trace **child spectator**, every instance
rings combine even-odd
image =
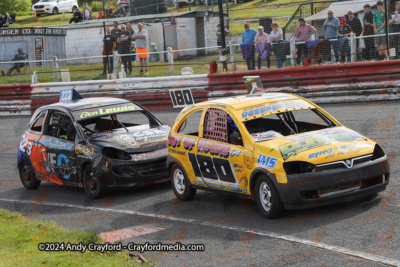
[[[151,62],[155,62],[159,61],[159,53],[155,54],[150,54],[150,58],[149,61]],[[158,50],[155,43],[151,43],[150,46],[150,52],[158,52]]]
[[[131,44],[131,54],[136,54],[136,49],[135,42],[132,41]],[[136,65],[136,55],[132,55],[132,62],[135,62],[135,67]]]

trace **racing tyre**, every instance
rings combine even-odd
[[[98,198],[102,196],[104,192],[104,189],[102,184],[99,179],[99,178],[94,175],[93,166],[94,165],[90,164],[84,169],[83,176],[83,180],[85,193],[90,199],[94,199]]]
[[[272,219],[272,218],[276,218],[282,215],[284,211],[284,209],[277,191],[272,181],[265,176],[260,176],[257,182],[255,192],[257,204],[261,212],[264,217]]]
[[[27,159],[23,159],[19,165],[19,169],[20,179],[23,185],[28,189],[34,189],[38,187],[40,185],[41,181],[36,179],[35,172],[32,166],[28,160]]]
[[[58,13],[58,8],[54,8],[52,13],[53,15],[57,15]]]
[[[186,176],[184,172],[181,168],[181,167],[176,164],[172,167],[171,174],[172,172],[172,177],[171,181],[173,190],[177,198],[184,201],[192,199],[195,195],[196,193],[196,189],[191,187],[190,184],[189,180]]]

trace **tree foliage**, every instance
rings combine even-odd
[[[31,0],[0,0],[0,14],[6,14],[7,12],[10,14],[12,14],[16,12],[26,12],[31,10]]]

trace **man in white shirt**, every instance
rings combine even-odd
[[[148,56],[149,58],[147,46],[148,48],[148,35],[147,30],[143,29],[143,24],[139,22],[138,27],[138,31],[134,33],[133,37],[132,35],[132,40],[135,40],[136,50],[138,60],[139,58],[140,64],[140,71],[139,76],[146,75],[148,75]],[[145,73],[143,72],[143,68],[145,68]]]

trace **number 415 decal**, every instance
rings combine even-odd
[[[192,153],[188,153],[189,155],[189,159],[193,168],[196,177],[202,177],[206,179],[210,179],[218,181],[219,180],[223,182],[233,183],[237,183],[237,180],[232,169],[229,161],[225,159],[206,156]]]

